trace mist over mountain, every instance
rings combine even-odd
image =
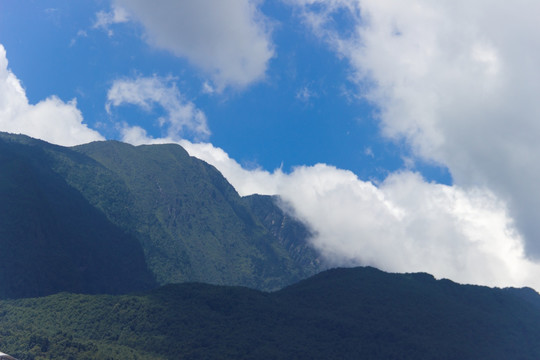
[[[217,284],[240,285],[263,289],[276,289],[316,273],[321,267],[317,254],[308,246],[309,229],[282,212],[273,198],[258,196],[243,199],[214,167],[190,156],[178,145],[133,146],[113,141],[100,142],[69,148],[53,145],[23,136],[1,133],[0,138],[0,158],[3,170],[0,175],[1,212],[0,223],[0,247],[4,260],[0,266],[0,275],[4,285],[0,290],[1,297],[39,296],[62,291],[90,293],[118,293],[144,289],[161,284],[195,281]]]

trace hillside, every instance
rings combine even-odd
[[[285,213],[277,204],[281,203],[280,197],[276,196],[251,195],[243,198],[244,202],[255,216],[288,253],[291,258],[308,272],[314,274],[321,270],[321,261],[317,252],[307,241],[312,234],[306,226]]]
[[[117,359],[415,359],[538,359],[540,355],[540,296],[529,289],[493,289],[487,287],[460,285],[447,280],[436,280],[428,274],[388,274],[372,268],[332,269],[271,294],[246,288],[193,284],[169,285],[144,294],[115,296],[60,294],[39,299],[28,299],[0,302],[3,315],[0,319],[0,349],[22,359],[68,358],[77,359],[103,358]]]
[[[317,254],[307,245],[308,229],[283,213],[272,198],[264,198],[265,210],[289,228],[300,229],[286,234],[261,218],[250,207],[250,200],[242,198],[214,167],[190,156],[178,145],[133,146],[114,141],[98,142],[72,148],[56,146],[23,136],[0,133],[0,159],[3,170],[0,176],[0,250],[5,260],[0,266],[0,278],[4,285],[0,290],[0,297],[40,296],[62,291],[89,293],[123,293],[127,291],[142,290],[160,284],[196,281],[218,284],[240,285],[263,289],[276,289],[313,274],[321,269]]]
[[[59,156],[69,156],[71,152],[42,142],[25,139],[28,143],[18,142],[19,138],[1,136],[0,141],[0,162],[2,169],[0,177],[0,252],[2,259],[0,266],[0,297],[15,297],[38,296],[63,291],[94,293],[121,293],[155,286],[152,274],[147,269],[142,248],[137,239],[109,221],[106,216],[92,206],[60,176],[51,168],[50,151],[55,152]]]

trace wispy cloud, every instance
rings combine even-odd
[[[309,103],[312,99],[318,97],[318,94],[314,91],[308,86],[303,86],[303,87],[296,91],[296,99],[297,99],[305,103]]]
[[[167,115],[158,119],[157,120],[160,126],[166,128],[167,136],[176,140],[186,137],[197,139],[206,139],[210,134],[205,114],[195,106],[192,102],[185,100],[172,79],[154,76],[152,77],[139,77],[132,79],[124,79],[116,80],[108,91],[106,108],[109,113],[112,107],[117,107],[126,104],[130,104],[138,106],[146,110],[150,110],[155,106],[161,107]]]
[[[107,32],[108,36],[113,36],[114,32],[111,28],[111,25],[122,23],[129,21],[129,16],[125,9],[121,7],[115,6],[112,10],[108,12],[102,11],[96,12],[96,18],[92,28],[101,29]]]

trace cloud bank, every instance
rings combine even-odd
[[[256,1],[244,0],[223,0],[217,1],[209,0],[187,1],[163,0],[150,2],[143,0],[114,0],[115,4],[132,14],[132,18],[139,21],[145,28],[147,42],[156,47],[167,50],[177,56],[187,58],[191,64],[209,74],[219,89],[229,86],[241,88],[264,78],[268,63],[274,52],[270,39],[268,22],[258,10]]]
[[[423,271],[465,283],[472,283],[496,286],[534,286],[540,290],[540,265],[526,258],[523,240],[517,231],[504,203],[491,192],[484,188],[450,186],[426,182],[419,174],[411,172],[400,172],[392,174],[381,184],[377,186],[370,182],[360,180],[351,172],[323,164],[296,167],[292,173],[286,174],[278,169],[272,173],[262,170],[245,170],[222,150],[209,144],[198,144],[182,141],[181,145],[192,155],[202,159],[217,167],[242,195],[255,193],[280,195],[293,215],[310,225],[315,234],[312,243],[331,265],[372,265],[385,270],[400,272]]]
[[[208,143],[193,143],[186,140],[176,141],[170,138],[150,138],[142,128],[132,127],[125,131],[123,140],[137,145],[141,144],[178,143],[194,156],[214,165],[241,194],[279,194],[283,200],[283,209],[310,226],[315,235],[310,241],[331,266],[371,265],[387,271],[404,272],[422,271],[431,273],[440,278],[449,278],[455,281],[494,286],[532,286],[540,290],[540,265],[526,257],[523,241],[504,203],[486,188],[464,188],[426,182],[419,174],[407,171],[392,174],[380,185],[358,179],[352,172],[323,164],[296,167],[289,175],[278,169],[271,173],[261,169],[246,170],[224,151]]]
[[[65,103],[56,96],[52,96],[35,104],[29,103],[24,89],[19,80],[9,69],[5,48],[0,43],[0,131],[23,134],[42,139],[55,144],[69,146],[104,139],[99,133],[87,127],[83,122],[83,118],[75,99]]]
[[[448,0],[440,1],[416,0],[405,2],[389,0],[334,0],[329,2],[316,0],[287,0],[299,9],[304,22],[339,55],[349,60],[353,78],[359,85],[361,95],[373,102],[380,110],[380,122],[383,133],[390,139],[406,140],[417,157],[448,166],[456,184],[465,188],[484,185],[507,203],[520,231],[524,235],[528,256],[540,257],[540,224],[537,220],[540,196],[537,186],[540,175],[540,164],[536,158],[540,150],[540,142],[536,139],[540,133],[540,71],[540,39],[536,35],[540,29],[536,14],[540,11],[540,3],[528,1],[509,2],[498,0],[462,1]],[[335,16],[346,17],[352,25],[348,32],[339,29]]]

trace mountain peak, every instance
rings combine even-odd
[[[0,133],[0,160],[5,164],[0,179],[0,193],[5,194],[1,205],[4,215],[0,221],[0,247],[3,255],[11,258],[0,270],[1,279],[25,272],[24,291],[17,286],[1,296],[32,296],[46,294],[61,290],[87,292],[115,292],[147,288],[154,280],[160,284],[190,281],[249,286],[269,290],[278,288],[315,273],[319,269],[317,254],[308,248],[308,232],[293,232],[296,236],[277,234],[250,205],[250,201],[242,198],[214,167],[189,155],[181,146],[174,144],[134,146],[116,141],[101,141],[69,148],[52,145],[23,136]],[[268,203],[269,211],[299,229],[303,226],[286,215],[273,203]],[[121,264],[126,268],[108,273],[104,270],[98,275],[96,269],[112,269]],[[100,276],[118,280],[117,284],[102,278],[104,286],[98,286]],[[49,269],[50,273],[37,270],[37,265]],[[129,282],[119,274],[137,279]],[[40,254],[49,254],[38,261]],[[107,260],[107,267],[98,261]],[[40,278],[47,274],[48,282]],[[298,252],[297,242],[303,250]],[[39,282],[44,286],[31,285]]]

